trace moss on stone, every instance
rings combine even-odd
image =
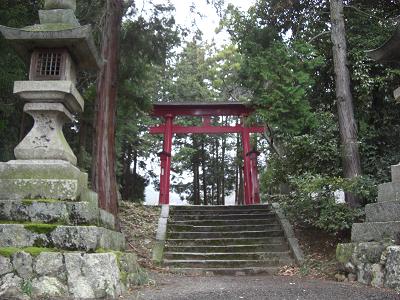
[[[20,252],[25,252],[33,256],[37,256],[44,252],[55,252],[60,251],[54,248],[30,247],[20,248],[10,247],[0,247],[0,256],[9,257],[10,257],[14,254]]]
[[[0,256],[9,257],[11,257],[14,253],[21,252],[22,250],[18,248],[10,247],[0,247]]]
[[[36,203],[57,203],[62,202],[62,201],[55,199],[23,199],[22,202],[25,205],[30,205]]]
[[[352,243],[345,243],[343,244],[338,244],[337,248],[336,249],[336,259],[341,263],[345,264],[350,261],[354,251],[355,245]]]
[[[72,29],[77,28],[79,27],[76,25],[65,23],[48,23],[46,24],[38,24],[31,26],[29,26],[22,29],[24,30],[33,32],[37,32],[56,31],[68,30]]]
[[[27,230],[40,234],[46,234],[50,233],[57,228],[58,224],[53,224],[35,223],[27,223],[29,224],[24,224],[24,228]]]

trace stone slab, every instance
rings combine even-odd
[[[42,252],[37,257],[21,251],[15,253],[11,258],[7,258],[0,256],[0,263],[2,258],[7,259],[8,268],[12,271],[0,275],[0,299],[116,299],[120,297],[126,289],[131,287],[137,282],[140,270],[137,262],[137,258],[134,254],[128,253],[95,253],[73,252],[66,253],[56,252]],[[31,283],[31,295],[27,296],[22,284],[24,281]]]
[[[53,9],[51,10],[39,10],[39,16],[40,22],[41,24],[52,23],[57,23],[70,24],[78,26],[80,25],[77,19],[73,10],[71,9]]]
[[[7,199],[15,200],[20,199],[46,199],[69,200],[74,201],[79,199],[80,191],[78,180],[52,179],[13,179],[9,180],[5,179],[0,179],[0,199]]]
[[[400,184],[400,164],[396,165],[392,165],[391,168],[391,174],[392,182],[396,182]]]
[[[378,202],[399,201],[400,201],[400,183],[394,182],[389,182],[391,183],[386,183],[378,185]]]
[[[75,11],[76,9],[76,0],[45,0],[45,6],[44,4],[45,9],[71,9]]]
[[[79,200],[81,194],[86,193],[88,181],[88,175],[82,172],[70,163],[62,160],[16,160],[4,163],[0,163],[0,199],[4,200],[33,199],[37,197],[42,199]]]
[[[385,286],[391,288],[393,288],[399,291],[400,291],[400,246],[390,246],[392,247],[388,247],[388,252],[386,264]]]
[[[392,201],[390,202],[382,202],[376,203],[365,205],[366,219],[367,222],[379,222],[396,221],[400,221],[400,201]]]
[[[16,94],[28,102],[47,103],[62,103],[73,113],[81,113],[84,109],[84,100],[76,88],[75,84],[71,81],[65,80],[59,81],[18,81],[14,82],[14,94]]]
[[[42,202],[35,200],[24,201],[22,200],[0,200],[0,220],[5,221],[22,222],[45,223],[49,224],[54,223],[66,225],[98,225],[106,228],[113,229],[115,228],[115,219],[113,215],[98,208],[97,203],[79,202],[68,202],[64,201],[52,202]]]
[[[87,25],[78,27],[68,24],[60,24],[63,25],[69,25],[68,27],[62,26],[57,27],[52,24],[48,25],[50,24],[43,24],[21,29],[12,28],[4,26],[0,26],[0,31],[4,37],[11,45],[25,62],[29,64],[30,62],[32,50],[36,48],[67,48],[80,69],[91,70],[97,71],[103,63],[99,55],[93,39],[91,26]]]
[[[390,222],[377,222],[357,223],[353,223],[351,237],[352,242],[362,242],[381,241],[387,239],[391,239],[393,240],[400,231],[400,221],[397,222],[394,221]]]
[[[0,247],[14,247],[18,248],[35,246],[48,247],[53,247],[59,249],[75,251],[94,251],[98,249],[123,250],[125,249],[125,239],[123,234],[100,227],[92,226],[58,226],[50,232],[46,233],[37,233],[28,229],[23,224],[0,224]]]
[[[396,89],[395,90],[393,94],[394,94],[395,101],[400,102],[400,87]]]

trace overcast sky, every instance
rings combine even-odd
[[[225,32],[220,33],[217,35],[215,31],[219,24],[219,17],[213,5],[207,4],[207,0],[153,0],[153,4],[165,4],[170,3],[175,6],[175,19],[177,24],[187,28],[190,28],[194,18],[198,27],[203,33],[203,39],[209,42],[215,41],[217,45],[227,44],[229,40],[229,35]],[[255,3],[255,0],[225,0],[225,8],[228,4],[232,4],[242,10],[247,11],[248,8]],[[149,0],[138,0],[135,1],[137,9],[139,10],[139,14],[144,11],[149,7]],[[192,13],[191,10],[191,6],[196,7],[196,11],[200,13],[203,16],[199,16],[196,12]]]

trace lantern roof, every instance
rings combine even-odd
[[[32,51],[36,48],[66,48],[79,68],[85,70],[97,70],[102,63],[93,39],[92,33],[92,29],[90,25],[80,26],[69,24],[52,23],[54,24],[41,24],[30,26],[20,29],[3,26],[0,25],[0,31],[4,37],[16,51],[25,62],[29,63]]]

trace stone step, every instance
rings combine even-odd
[[[123,234],[102,227],[90,226],[73,226],[34,224],[0,224],[0,247],[14,247],[18,248],[29,247],[37,247],[56,248],[62,250],[83,251],[92,252],[98,249],[125,250],[125,239]]]
[[[237,205],[227,206],[229,205],[223,206],[197,206],[193,205],[179,206],[170,206],[171,210],[176,211],[185,211],[206,210],[218,210],[223,211],[227,209],[238,210],[240,211],[252,209],[271,209],[272,206],[267,204],[256,204],[258,205],[235,206]]]
[[[274,230],[280,230],[281,226],[275,222],[275,223],[260,225],[232,225],[226,226],[222,225],[218,226],[205,226],[183,225],[172,225],[168,226],[168,230],[175,232],[185,232],[189,231],[194,232],[224,232],[247,231],[251,231]]]
[[[170,251],[164,253],[164,259],[173,260],[270,260],[286,258],[284,259],[290,259],[290,251],[282,252],[245,252],[237,253],[233,252],[219,253],[183,252],[168,252]]]
[[[232,267],[236,268],[251,267],[274,267],[286,265],[289,265],[293,263],[292,259],[282,258],[281,259],[261,260],[174,260],[164,259],[163,263],[166,266],[172,266],[175,268],[221,268]]]
[[[400,221],[393,221],[389,222],[377,222],[355,223],[353,224],[352,229],[351,238],[352,242],[364,242],[381,241],[385,239],[394,239],[399,234],[400,230]]]
[[[275,214],[271,213],[265,213],[259,214],[246,215],[248,214],[237,214],[215,215],[203,215],[205,216],[197,215],[183,215],[171,216],[170,219],[174,221],[188,221],[199,220],[203,221],[208,220],[241,220],[246,219],[244,220],[251,219],[272,219],[276,218]]]
[[[203,245],[197,246],[166,246],[165,251],[168,252],[189,252],[212,253],[216,253],[235,252],[233,253],[249,252],[253,251],[258,252],[284,252],[289,250],[289,247],[287,243],[277,243],[275,244],[257,244],[243,245],[231,244],[220,246],[216,245],[212,245],[204,246]]]
[[[283,231],[280,228],[279,230],[249,231],[244,231],[222,232],[168,232],[168,238],[175,239],[200,239],[223,238],[248,238],[271,237],[283,237],[284,235]]]
[[[241,219],[231,220],[217,220],[213,219],[205,220],[200,219],[200,220],[179,220],[169,219],[168,226],[182,225],[205,226],[226,226],[237,225],[235,226],[244,225],[262,225],[277,224],[279,223],[275,216],[274,217],[262,218],[264,219],[256,218]]]
[[[204,210],[180,210],[176,211],[172,210],[169,215],[173,217],[177,216],[194,215],[199,215],[203,216],[208,215],[213,215],[220,216],[218,215],[237,214],[247,215],[258,214],[271,213],[271,209],[267,208],[268,209],[248,209],[244,210],[232,209],[228,208],[230,209],[222,210],[210,210],[212,209]]]
[[[199,239],[167,239],[167,246],[199,246],[220,245],[248,245],[269,244],[273,244],[286,243],[286,239],[283,237],[264,237],[260,238],[221,238]]]
[[[378,202],[400,201],[400,184],[396,182],[388,182],[390,183],[386,183],[378,185]]]
[[[221,275],[232,276],[253,275],[262,274],[271,275],[275,275],[279,271],[279,267],[251,267],[237,268],[234,267],[230,268],[173,268],[172,271],[176,273],[182,274],[195,275]]]
[[[24,223],[26,222],[43,223],[54,223],[66,225],[97,225],[112,229],[115,229],[115,220],[113,215],[103,210],[99,209],[97,203],[85,202],[74,202],[39,200],[0,200],[0,221],[8,221]]]
[[[396,221],[400,221],[400,201],[394,201],[390,202],[383,202],[368,204],[365,206],[366,218],[366,222],[379,222]]]

